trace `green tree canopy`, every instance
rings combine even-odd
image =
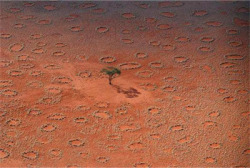
[[[109,77],[109,84],[112,85],[111,80],[112,80],[114,75],[116,74],[120,75],[121,73],[121,72],[118,68],[114,67],[106,67],[108,68],[103,68],[101,71],[101,72],[106,73]]]

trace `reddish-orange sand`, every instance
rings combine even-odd
[[[209,167],[250,166],[248,162],[250,151],[248,140],[249,98],[248,78],[249,58],[249,2],[224,1],[212,2],[186,2],[1,2],[1,52],[0,67],[1,71],[0,94],[0,167],[165,167],[169,166],[188,167]],[[99,72],[108,65],[121,68],[122,74],[113,79],[113,85],[108,85],[108,76]]]

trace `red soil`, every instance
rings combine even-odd
[[[248,96],[249,36],[249,2],[230,2],[69,2],[1,2],[1,49],[0,68],[1,72],[0,87],[0,167],[87,167],[138,167],[195,166],[210,167],[249,166],[248,122],[249,114],[248,106],[250,101]],[[108,83],[108,77],[99,71],[106,66],[118,66],[123,73],[114,79],[112,87]]]

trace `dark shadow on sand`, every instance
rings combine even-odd
[[[127,89],[125,88],[123,88],[117,85],[111,85],[115,88],[116,88],[118,93],[126,94],[124,95],[128,98],[134,98],[139,96],[139,94],[141,94],[139,91],[134,88],[131,87]]]

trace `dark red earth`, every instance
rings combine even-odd
[[[1,2],[1,43],[0,68],[1,72],[0,87],[0,167],[165,167],[169,166],[188,167],[247,167],[250,153],[248,128],[249,110],[249,2],[224,1],[210,2],[176,2],[79,2],[11,2]],[[119,68],[123,72],[112,80],[113,85],[108,85],[108,76],[100,72],[103,67],[112,66]]]

